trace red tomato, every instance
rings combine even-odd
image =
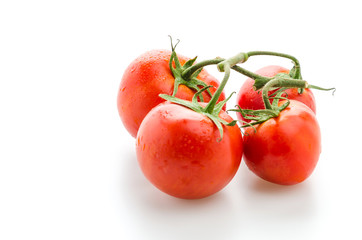
[[[162,191],[168,194],[179,198],[190,199],[194,199],[206,197],[219,191],[229,183],[237,171],[241,161],[243,148],[241,131],[237,125],[233,126],[223,126],[224,135],[219,143],[220,134],[218,128],[209,118],[204,115],[177,104],[165,102],[152,109],[141,124],[137,137],[136,144],[136,151],[139,164],[146,178],[155,186]],[[228,122],[232,121],[231,117],[222,110],[218,116]]]
[[[174,82],[174,78],[169,66],[171,51],[165,50],[154,50],[145,53],[133,61],[125,71],[120,84],[117,101],[118,111],[123,123],[125,127],[132,136],[136,137],[139,126],[146,115],[151,109],[160,103],[166,101],[159,97],[159,93],[171,95],[173,92]],[[215,86],[209,89],[213,95],[219,85],[218,80],[211,76],[204,69],[197,77],[208,85]],[[195,92],[184,85],[180,85],[177,92],[176,97],[187,100],[191,100]],[[183,56],[177,55],[182,66],[189,59]],[[204,101],[207,102],[210,100],[210,96],[205,92],[203,93]],[[225,100],[225,95],[223,93],[219,100],[220,101]]]
[[[318,161],[321,150],[321,140],[320,129],[317,121],[314,112],[304,104],[298,101],[290,100],[289,106],[284,110],[280,114],[277,118],[273,118],[261,124],[256,126],[256,131],[251,127],[245,128],[244,143],[244,159],[246,164],[250,170],[260,177],[271,182],[284,185],[290,185],[299,183],[305,180],[313,171]],[[284,103],[281,100],[280,104]]]
[[[256,92],[253,88],[254,80],[249,77],[244,83],[239,91],[237,98],[237,104],[243,109],[249,109],[256,110],[265,108],[262,97],[261,90]],[[310,89],[304,89],[303,93],[301,94],[298,93],[298,89],[294,88],[292,89],[288,89],[285,91],[287,94],[287,98],[295,100],[302,102],[312,109],[313,112],[316,113],[316,106],[314,96]],[[279,73],[289,73],[288,69],[278,66],[266,66],[266,67],[259,69],[256,73],[262,76],[269,77],[273,77]],[[250,122],[250,121],[243,118],[239,112],[237,115],[238,119],[243,121]],[[271,94],[276,90],[268,92]]]

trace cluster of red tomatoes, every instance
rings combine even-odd
[[[249,169],[261,178],[274,183],[285,185],[292,185],[304,181],[313,171],[318,161],[321,150],[321,139],[319,126],[315,114],[316,110],[314,96],[310,89],[285,88],[282,94],[272,95],[281,88],[275,87],[267,90],[268,98],[272,107],[279,110],[276,114],[257,122],[260,117],[269,116],[266,108],[262,90],[254,90],[254,79],[248,78],[241,87],[237,97],[239,126],[225,111],[226,100],[222,89],[227,82],[221,83],[203,69],[199,69],[186,79],[182,79],[186,70],[194,65],[195,59],[189,59],[180,55],[176,55],[174,49],[172,51],[162,50],[149,51],[135,59],[125,71],[119,89],[117,102],[119,114],[125,127],[132,136],[136,138],[136,149],[138,162],[145,176],[152,184],[165,193],[179,198],[192,199],[207,197],[219,191],[229,183],[236,173],[243,158]],[[267,66],[254,73],[258,75],[271,78],[279,74],[289,75],[289,70],[278,66]],[[191,79],[195,83],[187,85],[186,81]],[[175,79],[179,80],[176,86]]]

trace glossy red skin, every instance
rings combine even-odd
[[[261,91],[256,91],[253,89],[254,79],[248,78],[243,84],[238,94],[237,99],[237,104],[243,109],[249,109],[256,110],[265,108],[262,97]],[[298,93],[298,89],[294,88],[292,89],[288,89],[285,91],[287,94],[287,98],[295,100],[302,102],[312,109],[313,112],[316,113],[316,107],[314,95],[310,89],[304,89],[303,93],[301,94]],[[289,73],[289,70],[283,67],[271,65],[272,66],[267,66],[260,69],[255,73],[267,77],[272,77],[279,73]],[[243,118],[239,112],[237,115],[238,119],[243,121],[250,122],[250,121]],[[268,92],[272,93],[273,91]],[[272,100],[269,101],[272,102]]]
[[[138,162],[146,178],[155,186],[162,191],[172,196],[185,199],[197,199],[209,196],[219,191],[229,183],[236,173],[241,161],[243,149],[241,132],[238,126],[223,126],[224,132],[222,141],[217,141],[220,137],[219,131],[213,122],[203,114],[197,113],[185,107],[167,102],[159,105],[151,110],[142,123],[139,130],[136,141],[136,149]],[[222,110],[219,116],[229,122],[233,119]]]
[[[171,54],[171,51],[165,50],[152,50],[141,55],[131,63],[125,71],[120,84],[117,101],[118,112],[125,127],[132,136],[136,137],[138,129],[142,121],[149,111],[154,107],[165,100],[159,97],[159,93],[171,95],[173,92],[174,82],[174,78],[169,67],[169,62]],[[215,86],[209,89],[213,95],[219,85],[219,81],[204,70],[199,74],[198,79],[203,81],[208,85]],[[195,92],[184,85],[180,85],[177,92],[176,97],[187,100],[191,100]],[[177,55],[182,66],[189,59],[181,55]],[[207,92],[203,93],[204,101],[207,102],[211,99]],[[224,92],[219,99],[219,101],[224,100],[225,97]]]
[[[253,128],[249,127],[245,129],[244,141],[244,161],[250,170],[260,177],[270,182],[285,185],[291,185],[299,183],[305,180],[313,171],[318,161],[321,150],[321,140],[320,129],[317,121],[314,112],[304,104],[298,101],[290,100],[290,105],[284,110],[280,114],[277,118],[273,118],[257,126],[256,127],[256,133]]]

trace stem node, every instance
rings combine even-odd
[[[248,60],[248,55],[245,53],[242,52],[232,57],[221,62],[217,65],[217,67],[220,72],[224,72],[225,70],[225,65],[228,64],[230,68],[234,66],[239,63],[243,63]]]

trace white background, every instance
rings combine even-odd
[[[132,1],[14,1],[0,1],[0,239],[114,239],[137,240],[160,239],[327,239],[333,237],[340,239],[362,239],[361,228],[361,152],[360,102],[362,54],[360,27],[362,20],[359,1]],[[303,183],[292,187],[279,186],[262,181],[248,171],[244,163],[231,183],[219,193],[206,199],[190,201],[173,198],[157,190],[143,177],[136,160],[134,140],[123,127],[116,108],[116,96],[123,71],[134,58],[148,50],[170,47],[168,35],[181,39],[177,52],[190,57],[199,56],[199,61],[216,57],[229,57],[241,51],[266,50],[292,54],[300,60],[304,79],[316,85],[338,88],[336,93],[314,91],[317,101],[317,116],[321,127],[323,150],[317,167],[311,177]],[[245,69],[256,70],[264,65],[275,64],[291,67],[291,61],[272,57],[254,57],[244,64]],[[225,93],[238,90],[244,78],[233,71]],[[223,76],[210,66],[209,71],[220,80]],[[235,95],[227,106],[233,107]]]

